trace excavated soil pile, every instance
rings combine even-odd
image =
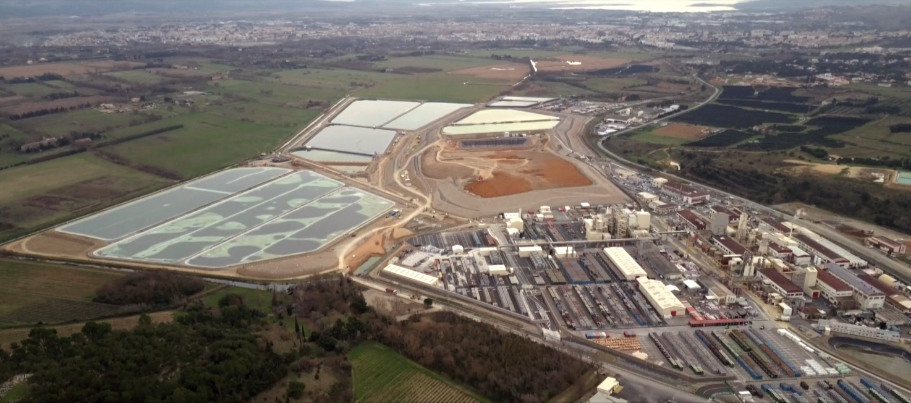
[[[523,153],[519,155],[498,155],[494,158],[505,159],[524,159],[530,157],[528,163],[517,169],[508,169],[504,167],[498,167],[493,172],[493,177],[468,183],[464,188],[468,192],[484,198],[499,197],[523,193],[532,191],[566,187],[587,186],[593,183],[572,164],[558,157],[540,153],[532,153],[535,155],[527,155]]]

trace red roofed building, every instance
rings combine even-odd
[[[705,230],[707,226],[706,222],[698,216],[691,210],[681,210],[677,212],[677,216],[683,221],[684,226],[691,230],[696,231]]]
[[[798,286],[784,276],[783,274],[772,268],[758,270],[761,278],[766,279],[770,281],[770,286],[778,293],[787,298],[799,297],[804,295],[803,290]]]
[[[698,190],[683,184],[666,184],[661,188],[661,192],[678,198],[682,199],[684,203],[690,205],[704,203],[710,201],[710,193]]]
[[[819,270],[817,274],[817,287],[820,291],[823,297],[831,303],[836,304],[841,299],[852,297],[853,291],[849,286],[826,270]]]

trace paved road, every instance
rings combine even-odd
[[[887,257],[875,249],[868,248],[827,226],[801,220],[799,224],[821,235],[881,268],[898,279],[906,283],[911,283],[911,266]],[[794,216],[751,201],[717,188],[698,183],[688,179],[671,174],[665,172],[665,175],[697,187],[701,187],[724,195],[731,198],[742,202],[750,208],[784,220],[799,221]],[[649,168],[628,160],[610,151],[598,140],[597,145],[602,153],[619,162],[627,168],[632,167],[645,171]],[[716,87],[694,75],[696,79],[714,89],[714,94],[710,98],[696,106],[685,111],[653,121],[652,123],[657,123],[690,112],[715,100],[720,94],[720,90]],[[618,132],[613,135],[622,134],[637,128],[630,128]]]

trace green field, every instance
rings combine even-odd
[[[626,52],[622,51],[617,52],[592,52],[584,54],[587,56],[596,57],[606,59],[624,59],[632,61],[643,61],[650,60],[656,58],[656,57],[648,53],[642,52],[630,51]]]
[[[863,126],[843,134],[832,136],[832,138],[847,143],[847,147],[831,149],[830,153],[845,157],[880,158],[886,156],[893,158],[906,158],[911,156],[911,133],[890,133],[889,126],[901,123],[911,123],[911,118],[892,116],[883,119],[875,120]]]
[[[293,128],[286,128],[228,119],[218,116],[202,113],[193,113],[155,122],[158,125],[184,124],[183,128],[165,133],[139,139],[107,148],[106,150],[120,155],[130,160],[141,164],[160,167],[174,172],[187,179],[201,175],[239,162],[264,152],[270,152],[297,131]]]
[[[522,96],[550,96],[554,97],[588,95],[595,94],[592,91],[561,82],[553,81],[531,81],[523,85],[521,89],[511,91],[511,95]]]
[[[473,103],[485,101],[510,88],[510,84],[505,82],[499,83],[480,83],[476,77],[442,74],[430,74],[428,75],[411,76],[407,78],[389,82],[370,88],[358,91],[357,95],[363,97],[371,97],[393,99],[426,100],[444,102],[460,102]],[[471,83],[466,85],[466,81]]]
[[[6,144],[9,142],[18,140],[23,141],[28,139],[29,135],[13,127],[3,123],[0,123],[0,167],[11,165],[28,159],[39,154],[22,154],[18,152],[11,146]]]
[[[0,192],[0,240],[8,239],[121,202],[165,186],[169,181],[108,162],[87,153],[82,153],[37,164],[20,166],[0,171],[0,188],[17,190]]]
[[[328,89],[345,92],[353,88],[357,88],[364,85],[370,85],[403,78],[400,75],[376,72],[348,70],[342,69],[298,69],[294,70],[281,71],[275,74],[278,78],[272,80],[281,84]]]
[[[58,80],[53,80],[49,81],[44,81],[43,84],[56,88],[60,90],[73,90],[77,88],[73,85],[67,82]]]
[[[500,63],[500,61],[487,58],[468,57],[444,55],[427,55],[429,56],[406,57],[393,58],[375,64],[379,67],[394,69],[405,67],[413,67],[434,69],[438,69],[444,71],[449,71],[482,66]]]
[[[319,115],[319,111],[310,109],[293,108],[271,105],[255,102],[239,102],[206,108],[206,112],[210,114],[221,116],[225,118],[239,120],[249,120],[257,123],[282,127],[301,127]]]
[[[911,87],[900,86],[890,87],[880,87],[876,84],[864,83],[853,83],[840,88],[856,90],[861,91],[880,96],[890,98],[908,99],[911,98]]]
[[[105,75],[113,77],[133,83],[140,84],[156,84],[166,80],[167,78],[141,70],[125,70],[127,71],[122,71],[107,73]]]
[[[644,86],[648,82],[642,79],[633,77],[625,78],[598,78],[589,78],[585,80],[583,84],[587,87],[595,91],[607,93],[614,93],[623,91],[630,87]]]
[[[648,131],[644,131],[638,132],[631,136],[632,139],[642,142],[662,145],[673,146],[682,144],[694,141],[694,139],[690,139],[666,136],[654,133],[654,132],[650,130]]]
[[[490,58],[490,56],[494,54],[502,56],[504,55],[508,55],[514,58],[539,58],[557,55],[567,54],[569,52],[563,51],[540,50],[534,49],[480,49],[478,50],[473,50],[466,53],[467,56],[486,58]]]
[[[217,308],[220,299],[229,294],[236,294],[241,296],[244,300],[244,304],[249,307],[257,308],[264,312],[271,312],[272,291],[259,290],[237,287],[228,287],[206,296],[203,301],[205,306],[212,308]],[[285,297],[285,293],[279,293],[279,297]]]
[[[77,111],[47,115],[16,121],[15,125],[28,132],[50,136],[66,135],[73,131],[80,132],[97,132],[127,126],[131,120],[143,120],[145,115],[119,114],[115,113],[106,114],[93,109],[83,109]]]
[[[21,401],[23,399],[28,395],[28,387],[27,383],[20,383],[7,391],[7,393],[0,398],[0,403],[9,403]]]
[[[86,320],[115,313],[120,307],[90,302],[97,288],[123,275],[117,272],[70,267],[12,260],[0,260],[0,326],[27,325],[39,322],[50,323],[57,323],[75,320]]]
[[[400,355],[388,347],[372,342],[364,342],[351,350],[348,356],[353,368],[354,398],[355,402],[399,402],[403,403],[440,402],[475,402],[487,400],[470,391]]]
[[[28,83],[8,85],[1,87],[6,91],[12,92],[18,95],[31,98],[41,98],[53,93],[64,92],[68,91],[52,87],[39,82],[34,83]]]
[[[225,80],[212,83],[207,88],[215,94],[221,95],[228,101],[232,97],[239,97],[271,105],[284,105],[289,103],[293,104],[304,105],[310,100],[322,101],[331,104],[344,96],[348,89],[340,88],[304,87],[273,82],[259,82],[240,80]]]

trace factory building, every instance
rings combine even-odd
[[[558,246],[553,249],[554,253],[554,257],[560,259],[569,258],[575,256],[575,252],[573,246]]]
[[[530,257],[534,253],[543,254],[543,249],[539,246],[519,246],[519,256],[524,258]]]
[[[632,281],[640,277],[645,277],[648,275],[645,271],[629,254],[623,247],[608,247],[603,249],[603,251],[610,261],[621,273],[624,277],[624,280]]]
[[[729,222],[726,214],[722,213],[714,212],[711,217],[711,223],[710,228],[713,235],[717,236],[721,236],[726,235],[727,230]]]
[[[636,220],[637,224],[637,228],[643,230],[650,230],[650,213],[643,210],[641,211],[635,212]]]
[[[707,226],[706,222],[698,216],[691,210],[685,209],[687,210],[681,210],[677,212],[677,216],[682,222],[684,226],[688,229],[692,231],[698,231],[705,230]]]
[[[715,300],[722,304],[733,304],[736,300],[736,296],[727,286],[708,277],[704,277],[698,281],[708,290],[707,297]]]
[[[772,257],[785,260],[790,260],[791,256],[793,255],[793,251],[789,247],[783,246],[773,241],[769,241],[768,245],[767,254]],[[809,258],[808,254],[806,257]]]
[[[854,299],[859,305],[861,309],[879,309],[883,307],[885,302],[885,294],[874,286],[863,280],[854,273],[836,264],[828,263],[824,266],[828,272],[838,278],[846,284],[852,289]]]
[[[392,264],[388,264],[383,270],[383,273],[387,273],[392,275],[428,286],[437,286],[439,282],[438,278],[400,266]]]
[[[716,213],[725,214],[727,217],[728,224],[733,224],[738,222],[741,215],[723,206],[719,205],[713,205],[711,209]]]
[[[865,239],[865,243],[869,246],[879,249],[888,254],[901,255],[905,254],[907,250],[907,245],[903,243],[881,236],[877,236],[875,237],[869,237]]]
[[[862,274],[857,277],[876,288],[886,295],[886,303],[904,313],[911,311],[911,299],[909,299],[903,295],[896,289],[889,285],[867,274]]]
[[[770,269],[762,269],[757,272],[763,280],[768,280],[767,284],[779,294],[788,298],[800,297],[804,295],[802,289],[784,276],[783,274],[774,269],[768,268]]]
[[[747,249],[733,239],[728,237],[722,236],[712,236],[712,244],[716,245],[722,253],[723,255],[728,256],[743,256],[747,251]]]
[[[805,246],[801,242],[818,247],[823,248],[818,252],[826,252],[824,253],[830,261],[824,263],[835,263],[847,268],[859,268],[867,266],[868,262],[829,240],[805,228],[789,223],[784,223],[785,226],[793,228],[795,233],[800,233],[794,236],[801,248]],[[810,252],[819,255],[814,251],[807,247],[806,249]],[[810,239],[814,242],[805,242]]]
[[[679,300],[667,287],[664,283],[658,280],[652,280],[645,277],[640,277],[636,279],[639,285],[639,289],[653,307],[654,307],[658,314],[666,318],[674,317],[679,315],[682,316],[685,314],[685,308]]]
[[[822,297],[826,299],[829,302],[837,306],[842,306],[845,304],[842,301],[853,296],[853,290],[849,286],[839,279],[825,270],[819,270],[817,274],[817,288],[821,293]]]
[[[695,189],[686,185],[680,184],[670,185],[672,184],[667,184],[661,187],[661,192],[680,199],[687,205],[691,205],[703,203],[710,201],[710,193]]]
[[[794,234],[794,239],[800,247],[816,256],[816,257],[820,263],[835,264],[843,268],[846,268],[850,266],[850,261],[824,246],[816,240],[802,234]]]
[[[664,178],[654,178],[652,181],[653,186],[660,188],[667,184],[668,180]]]
[[[862,337],[896,343],[900,342],[900,336],[899,332],[880,329],[879,328],[856,325],[840,322],[831,318],[830,320],[818,320],[818,328],[824,329],[826,334],[835,333]]]
[[[641,192],[637,194],[638,199],[644,204],[648,204],[654,201],[660,200],[658,196],[648,192]]]
[[[504,265],[489,265],[487,266],[489,274],[493,276],[505,276],[510,274],[510,272],[508,268]]]
[[[648,204],[648,207],[653,210],[656,214],[661,215],[670,214],[678,211],[680,208],[678,205],[664,202],[664,201],[657,200]]]
[[[818,280],[818,269],[812,266],[799,268],[796,272],[793,273],[791,278],[792,282],[801,287],[804,293],[814,298],[819,298],[819,291],[816,287]]]

